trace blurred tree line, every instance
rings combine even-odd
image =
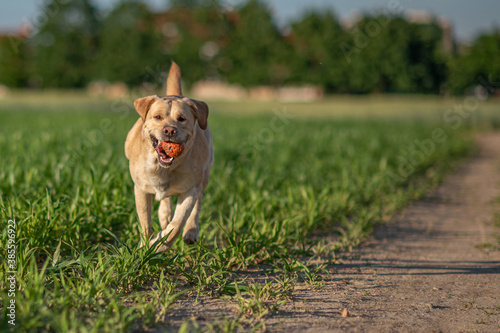
[[[91,0],[75,0],[71,1],[49,0],[44,2],[45,20],[40,20],[33,33],[22,40],[6,36],[0,39],[0,83],[12,87],[63,88],[82,88],[94,80],[125,83],[131,87],[147,84],[162,84],[164,79],[159,73],[167,71],[172,58],[183,68],[183,78],[188,85],[202,79],[216,79],[246,86],[307,83],[321,86],[329,93],[360,93],[383,92],[414,93],[439,93],[446,91],[461,94],[466,88],[478,84],[477,77],[500,79],[500,34],[498,30],[479,36],[470,46],[461,48],[460,52],[443,48],[444,30],[437,20],[422,23],[409,22],[403,15],[366,14],[347,29],[330,10],[310,10],[281,31],[276,24],[270,9],[262,0],[249,0],[236,8],[229,8],[217,0],[171,0],[168,12],[154,13],[138,0],[123,0],[107,11],[98,10]]]

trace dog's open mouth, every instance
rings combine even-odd
[[[153,147],[156,151],[158,155],[158,160],[161,165],[168,166],[172,165],[173,161],[174,161],[174,157],[168,155],[167,153],[162,147],[158,139],[157,139],[153,136],[151,136]]]
[[[158,160],[160,164],[165,166],[169,166],[173,163],[175,158],[179,156],[182,153],[184,146],[183,144],[171,141],[167,141],[161,142],[153,136],[151,136],[152,144],[158,155]]]

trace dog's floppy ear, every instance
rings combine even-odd
[[[172,62],[172,63],[167,80],[167,84],[166,93],[167,96],[172,95],[182,96],[181,79],[181,71],[178,65],[174,62]]]
[[[201,129],[205,130],[206,129],[208,124],[207,121],[209,113],[209,108],[207,104],[205,102],[192,99],[188,99],[188,104],[192,107],[194,111],[199,125]]]
[[[151,106],[156,99],[159,98],[157,95],[153,95],[149,96],[137,99],[134,102],[134,107],[141,117],[143,121],[146,119],[147,112],[148,112]]]

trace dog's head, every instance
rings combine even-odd
[[[196,134],[197,128],[206,129],[209,109],[206,103],[181,96],[172,96],[160,97],[155,95],[145,97],[138,99],[134,102],[134,106],[144,122],[143,127],[143,136],[150,141],[152,149],[156,151],[160,165],[164,167],[168,167],[173,164],[175,157],[169,156],[167,152],[162,148],[161,142],[168,142],[177,143],[190,148],[190,143]]]
[[[163,142],[178,143],[187,150],[191,147],[193,138],[195,137],[198,127],[204,130],[207,128],[207,121],[209,110],[207,104],[201,101],[188,98],[183,96],[180,87],[180,71],[174,62],[167,80],[167,96],[161,97],[154,95],[137,99],[134,103],[135,108],[143,120],[143,136],[151,145],[150,152],[156,151],[159,164],[163,167],[168,168],[173,164],[176,157],[168,155],[162,146]],[[181,155],[186,153],[185,150]]]

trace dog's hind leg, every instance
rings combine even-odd
[[[173,211],[172,198],[168,197],[162,200],[161,200],[158,213],[161,229],[166,229],[167,225],[172,221],[173,215]]]

